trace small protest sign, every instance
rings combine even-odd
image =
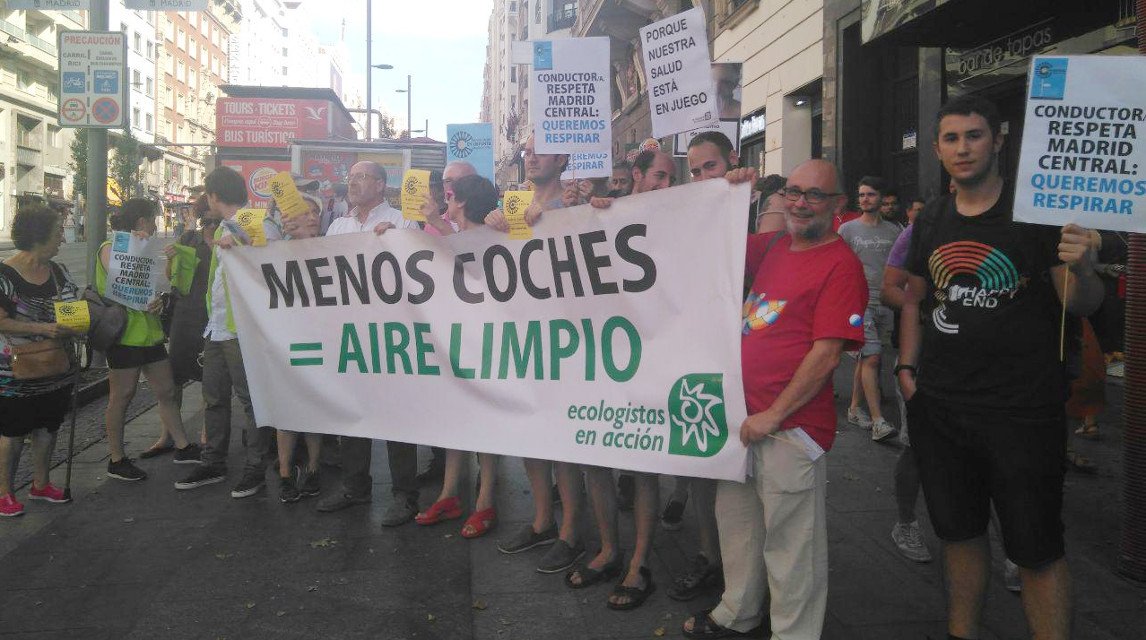
[[[90,327],[90,315],[87,301],[78,301],[76,302],[55,302],[54,305],[56,320],[57,324],[79,333],[87,333]]]
[[[250,246],[265,246],[267,243],[267,237],[263,225],[266,215],[266,209],[241,209],[236,214],[234,219],[250,241]]]
[[[533,42],[534,57],[531,84],[531,113],[534,122],[535,152],[543,154],[608,154],[611,150],[611,96],[609,84],[610,72],[610,39],[606,37],[588,37]]]
[[[310,212],[310,204],[304,199],[296,186],[292,177],[289,172],[284,171],[277,174],[269,181],[270,191],[275,200],[276,205],[282,213],[284,218],[290,218]]]
[[[530,191],[508,191],[504,193],[503,204],[503,211],[510,228],[509,235],[510,239],[527,240],[533,237],[532,230],[525,222],[524,216],[526,209],[532,204],[534,192]]]
[[[1038,56],[1032,59],[1014,207],[1015,220],[1058,226],[1073,222],[1087,228],[1135,232],[1146,232],[1146,146],[1139,139],[1137,130],[1146,124],[1146,84],[1126,80],[1146,76],[1146,58],[1139,56]]]
[[[641,47],[648,88],[653,135],[659,138],[694,129],[715,122],[718,118],[716,94],[712,77],[706,26],[703,9],[695,8],[674,15],[640,29]]]
[[[144,311],[156,294],[159,272],[159,252],[161,241],[153,236],[145,237],[122,231],[115,231],[111,243],[111,251],[107,274],[106,297],[130,309]]]
[[[430,171],[412,169],[405,172],[402,183],[401,196],[401,209],[403,217],[408,220],[419,222],[425,222],[425,217],[421,210],[429,196]]]

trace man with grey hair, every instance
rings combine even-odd
[[[855,349],[863,340],[862,316],[868,298],[862,264],[832,229],[832,219],[847,203],[837,169],[829,162],[814,159],[795,168],[782,192],[787,205],[785,232],[748,235],[745,272],[752,282],[742,321],[742,360],[744,387],[749,416],[740,427],[740,440],[748,449],[755,474],[745,483],[721,481],[717,490],[716,507],[726,587],[719,605],[685,620],[684,636],[698,638],[747,636],[768,620],[773,638],[819,638],[822,632],[827,598],[826,466],[823,455],[834,442],[836,422],[831,377],[845,348]]]
[[[383,167],[372,161],[363,161],[352,166],[348,179],[348,196],[353,207],[348,215],[334,220],[327,231],[327,236],[372,231],[379,224],[385,222],[398,229],[418,228],[417,223],[406,219],[386,201],[387,175]],[[343,436],[341,440],[342,487],[318,503],[318,510],[325,512],[336,511],[357,504],[369,503],[371,499],[372,483],[370,472],[372,439]],[[417,463],[417,445],[388,441],[387,450],[391,472],[394,501],[382,516],[382,526],[397,526],[412,520],[419,510],[417,502],[418,494],[416,477]]]

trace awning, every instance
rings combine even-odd
[[[987,42],[1044,20],[1054,19],[1057,38],[1063,38],[1081,34],[1118,21],[1126,11],[1128,3],[1124,0],[1045,0],[1033,3],[992,0],[862,0],[861,34],[864,44],[876,42],[880,44],[935,47],[967,48]]]

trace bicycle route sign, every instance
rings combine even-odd
[[[125,117],[127,110],[127,36],[121,32],[89,31],[69,31],[59,33],[58,42],[61,97],[58,118],[61,127],[108,128],[122,128],[128,124]]]

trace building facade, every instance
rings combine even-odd
[[[86,16],[76,11],[11,10],[0,0],[0,238],[10,238],[11,221],[19,205],[28,201],[46,201],[61,205],[74,198],[71,192],[70,148],[75,130],[58,127],[57,109],[59,93],[57,35],[62,30],[86,29]]]
[[[161,15],[157,31],[163,47],[159,67],[161,86],[158,96],[159,123],[157,130],[157,140],[162,146],[162,178],[159,193],[164,201],[171,204],[189,202],[193,187],[201,184],[206,172],[206,159],[215,140],[215,104],[220,95],[219,86],[225,84],[229,74],[229,45],[240,16],[237,2],[212,3],[211,10],[199,12],[166,12]]]

